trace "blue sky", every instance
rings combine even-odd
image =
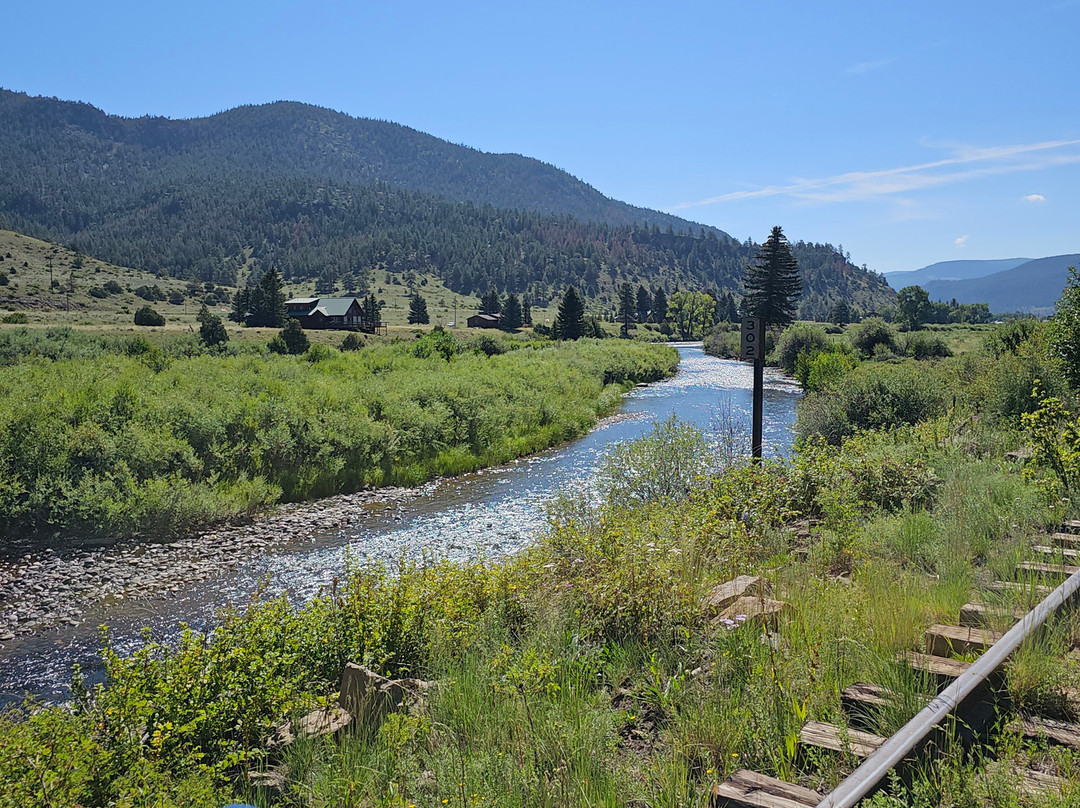
[[[842,244],[855,262],[880,271],[915,269],[938,260],[1032,257],[1080,251],[1080,65],[1075,38],[1080,29],[1080,0],[927,3],[690,2],[669,6],[632,2],[295,2],[81,3],[40,1],[7,6],[0,87],[85,102],[120,115],[202,116],[239,105],[284,99],[310,102],[361,117],[388,119],[483,151],[523,153],[565,169],[610,196],[720,227],[736,237],[763,240],[777,223],[791,238]]]

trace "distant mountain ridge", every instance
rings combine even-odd
[[[1047,314],[1052,312],[1068,278],[1067,267],[1080,265],[1080,254],[1066,254],[1027,261],[1010,269],[979,277],[953,281],[937,280],[922,284],[933,300],[955,300],[962,303],[986,302],[994,314],[1016,313]]]
[[[92,106],[0,90],[0,227],[65,244],[117,265],[228,285],[271,265],[293,280],[314,278],[322,290],[365,288],[388,275],[436,274],[452,291],[471,294],[493,288],[548,300],[568,283],[578,284],[590,297],[608,301],[620,282],[738,292],[742,271],[757,249],[716,229],[612,200],[563,171],[524,156],[484,154],[393,123],[366,120],[292,101],[242,107],[205,118],[182,120],[113,117]],[[831,303],[843,298],[866,312],[887,306],[895,298],[880,275],[857,268],[830,244],[799,242],[793,245],[806,285],[800,316],[823,318]]]
[[[93,140],[108,142],[118,149],[145,150],[164,162],[212,161],[232,170],[261,170],[276,163],[288,166],[292,173],[340,182],[367,185],[378,183],[441,196],[447,199],[559,215],[570,215],[580,220],[620,226],[644,223],[683,232],[722,231],[658,211],[641,208],[608,198],[588,184],[551,165],[520,155],[487,153],[387,121],[359,118],[313,105],[289,101],[237,107],[205,118],[171,119],[160,117],[125,118],[110,115],[86,103],[35,97],[0,89],[0,119],[9,124],[49,127],[72,145],[92,145]]]
[[[963,280],[981,277],[999,272],[1007,271],[1031,260],[1030,258],[1015,258],[1009,259],[975,260],[957,260],[940,262],[912,271],[901,271],[885,272],[884,276],[892,288],[898,291],[905,286],[920,285],[925,287],[926,283],[938,280]]]

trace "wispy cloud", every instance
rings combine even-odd
[[[951,156],[935,161],[870,171],[855,171],[819,178],[795,178],[788,183],[749,190],[734,191],[673,206],[668,210],[680,210],[725,202],[767,197],[786,196],[801,200],[824,202],[860,201],[969,180],[980,177],[1020,172],[1031,172],[1062,165],[1080,163],[1080,140],[1054,140],[1035,143],[988,147],[953,145]]]
[[[887,66],[895,61],[895,58],[882,58],[884,59],[860,62],[846,68],[845,73],[850,74],[861,74],[873,71]]]
[[[966,242],[968,238],[967,233],[955,239],[954,243],[958,248],[962,248],[966,246]]]
[[[1045,196],[1038,194],[1030,194],[1023,197],[1023,200],[1032,203],[1044,203],[1046,200]]]

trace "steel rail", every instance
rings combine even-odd
[[[962,704],[985,685],[989,676],[997,671],[1014,651],[1040,628],[1052,614],[1072,598],[1080,589],[1080,571],[1069,577],[983,654],[947,688],[888,740],[818,804],[816,808],[852,808],[878,788],[887,775],[930,738],[933,732]]]

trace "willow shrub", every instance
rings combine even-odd
[[[491,356],[467,350],[446,360],[441,354],[415,357],[407,342],[346,353],[325,349],[318,357],[232,356],[168,357],[156,346],[78,361],[31,359],[0,369],[0,522],[12,536],[34,529],[108,532],[114,535],[173,534],[210,522],[249,514],[279,500],[299,500],[376,485],[416,483],[440,473],[454,473],[506,461],[582,434],[617,403],[627,387],[671,374],[678,358],[672,349],[629,342],[585,342],[564,345],[534,344]]]

